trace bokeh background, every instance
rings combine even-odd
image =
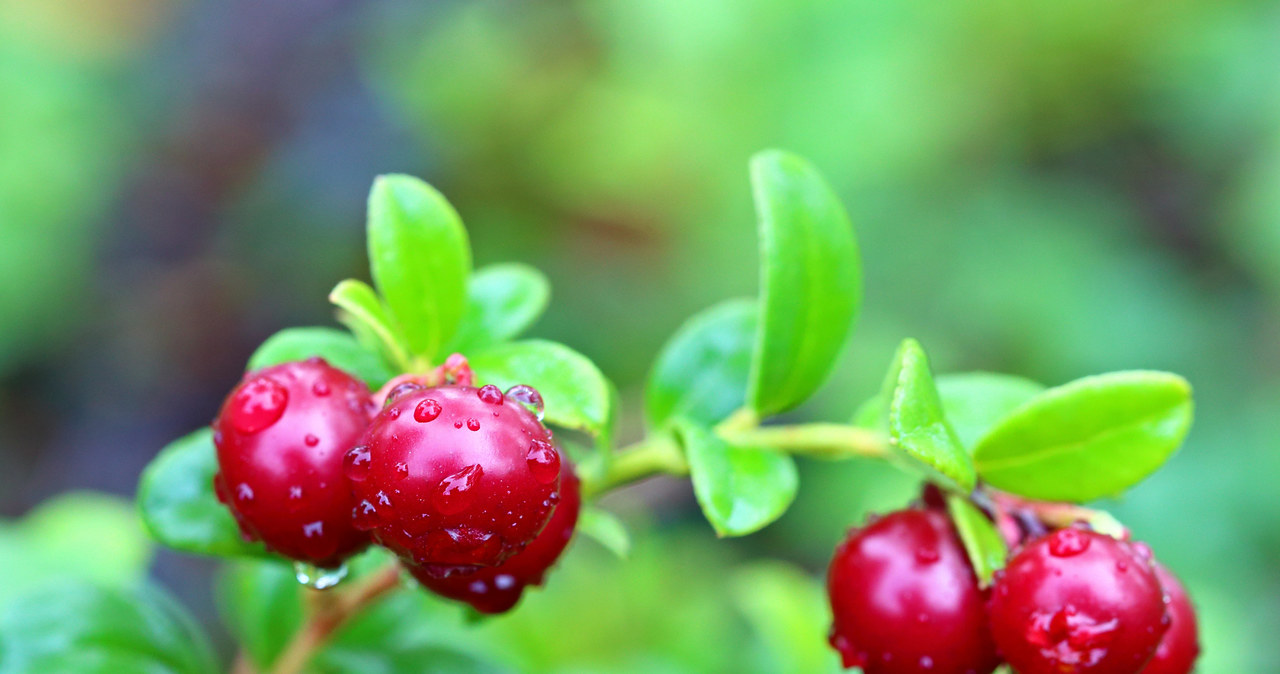
[[[132,495],[140,469],[168,441],[210,420],[256,344],[283,326],[334,323],[324,296],[338,279],[364,276],[363,200],[374,175],[398,170],[422,176],[446,192],[469,225],[477,262],[529,261],[553,279],[553,306],[533,333],[568,343],[593,358],[622,389],[624,438],[638,435],[640,392],[649,362],[683,318],[715,301],[755,292],[755,234],[745,161],[755,150],[778,145],[810,157],[828,176],[851,210],[868,274],[863,315],[836,377],[795,418],[845,419],[876,386],[899,338],[919,337],[940,371],[1007,370],[1051,384],[1110,369],[1161,368],[1185,374],[1197,388],[1197,422],[1182,453],[1113,508],[1188,584],[1202,611],[1205,673],[1280,672],[1274,633],[1280,612],[1280,136],[1280,3],[1245,0],[1098,0],[958,3],[791,0],[402,1],[282,0],[0,0],[0,514],[13,519],[67,489]],[[915,489],[908,478],[882,466],[806,463],[799,500],[783,521],[748,539],[716,542],[683,483],[659,480],[609,497],[638,539],[632,559],[618,562],[589,541],[575,545],[562,571],[515,616],[478,629],[476,639],[502,640],[525,667],[575,671],[830,671],[817,580],[837,539],[869,509],[899,506]],[[229,649],[214,616],[210,561],[143,549],[154,576],[196,611]],[[1,574],[41,575],[0,545]]]

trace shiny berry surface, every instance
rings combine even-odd
[[[837,549],[828,572],[828,591],[835,620],[830,635],[832,645],[839,651],[846,667],[858,666],[868,674],[989,674],[997,665],[994,645],[988,632],[984,598],[964,550],[947,515],[937,509],[897,511],[852,532]]]
[[[410,564],[423,566],[438,577],[502,563],[532,541],[548,522],[560,488],[561,453],[551,444],[551,435],[532,412],[494,387],[443,386],[408,390],[388,400],[357,447],[347,455],[343,468],[356,498],[355,526],[372,531],[374,538]]]
[[[440,595],[468,603],[482,613],[496,614],[505,612],[516,606],[526,586],[542,584],[547,571],[557,560],[569,542],[574,532],[580,508],[580,495],[579,482],[567,460],[562,467],[559,500],[546,527],[527,547],[496,567],[484,567],[471,573],[438,577],[421,568],[414,568],[410,571],[424,587]]]
[[[1021,674],[1136,674],[1152,656],[1168,625],[1162,590],[1148,554],[1141,547],[1084,529],[1064,528],[1032,540],[1011,558],[1006,568],[997,578],[990,604],[991,627],[1002,656]]]
[[[351,526],[351,515],[354,504],[342,471],[343,457],[363,433],[370,419],[370,392],[364,383],[316,358],[302,362],[284,363],[249,374],[226,400],[213,426],[220,472],[215,476],[215,491],[235,516],[246,538],[261,540],[270,549],[286,557],[328,567],[337,566],[346,557],[366,547],[370,537]]]
[[[1152,659],[1145,668],[1141,670],[1142,674],[1188,674],[1193,671],[1194,665],[1199,653],[1198,631],[1195,610],[1185,589],[1178,579],[1157,561],[1155,565],[1156,573],[1167,598],[1167,608],[1171,622]]]

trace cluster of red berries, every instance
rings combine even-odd
[[[572,536],[580,507],[578,479],[540,419],[541,398],[528,386],[513,387],[505,393],[494,385],[474,387],[464,361],[450,360],[452,384],[428,386],[411,377],[397,379],[385,394],[372,393],[363,382],[317,358],[285,363],[248,374],[226,400],[213,426],[220,470],[214,480],[217,496],[229,508],[247,539],[261,541],[280,556],[331,569],[375,542],[393,551],[418,582],[438,594],[466,602],[481,612],[498,613],[514,607],[526,585],[539,585]]]
[[[1042,525],[1024,527],[1014,552],[989,589],[982,589],[946,510],[926,505],[877,518],[853,532],[838,546],[828,572],[828,590],[834,617],[830,639],[847,667],[859,667],[867,674],[989,674],[1004,661],[1020,674],[1188,674],[1199,652],[1194,611],[1182,585],[1154,559],[1147,545],[1123,541],[1076,525],[1042,533]]]

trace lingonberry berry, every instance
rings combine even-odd
[[[1142,671],[1142,674],[1189,674],[1192,670],[1199,653],[1197,623],[1194,609],[1183,586],[1173,574],[1157,562],[1155,566],[1155,571],[1166,596],[1167,608],[1171,622],[1152,659]]]
[[[351,518],[354,502],[342,472],[343,457],[364,431],[371,417],[370,392],[364,383],[316,358],[305,361],[280,364],[250,374],[230,393],[213,425],[219,468],[214,480],[216,493],[233,513],[246,538],[261,540],[271,550],[287,557],[325,567],[338,566],[344,558],[368,546],[370,536],[353,528]]]
[[[519,600],[525,587],[542,584],[546,572],[555,563],[573,535],[580,508],[580,496],[579,481],[568,461],[563,461],[562,466],[559,500],[547,525],[537,537],[522,550],[498,566],[481,568],[471,573],[439,577],[419,568],[411,568],[411,572],[423,586],[438,594],[467,603],[482,613],[496,614],[505,612],[514,607]]]
[[[551,435],[532,411],[491,385],[482,387],[455,386],[409,389],[389,398],[359,444],[346,456],[345,471],[356,498],[355,525],[400,556],[407,564],[422,566],[425,573],[443,576],[477,567],[499,565],[533,540],[548,522],[560,488],[561,454],[551,443]]]
[[[896,511],[852,532],[837,549],[828,571],[828,591],[834,616],[830,642],[839,651],[846,667],[858,666],[868,674],[988,674],[999,664],[987,624],[984,596],[955,529],[945,513],[936,509]]]
[[[990,616],[993,634],[1002,655],[1019,674],[1135,674],[1153,655],[1168,625],[1163,593],[1150,559],[1139,546],[1088,530],[1073,527],[1061,529],[1030,541],[1010,559],[1006,568],[998,575],[990,603]]]

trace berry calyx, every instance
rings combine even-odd
[[[1195,610],[1185,589],[1178,579],[1161,564],[1156,561],[1155,572],[1165,593],[1170,624],[1150,662],[1141,670],[1142,674],[1190,674],[1200,651]]]
[[[389,399],[360,442],[346,457],[345,473],[355,496],[355,527],[371,532],[376,541],[394,551],[404,562],[439,577],[502,563],[532,541],[549,521],[560,487],[561,454],[551,443],[551,434],[528,409],[505,396],[496,386],[447,386],[411,389]]]
[[[419,568],[410,568],[411,573],[426,588],[440,595],[468,603],[480,613],[496,614],[508,611],[518,603],[526,586],[541,586],[547,571],[557,560],[568,544],[574,532],[580,509],[580,483],[568,461],[562,463],[559,500],[547,525],[537,537],[522,550],[498,566],[481,568],[471,573],[439,577]]]
[[[989,674],[999,663],[987,625],[984,595],[950,519],[938,509],[896,511],[852,532],[836,550],[828,572],[828,592],[834,616],[830,639],[847,667],[861,667],[866,674]]]
[[[1006,568],[998,575],[990,603],[991,626],[998,648],[1010,665],[1021,674],[1135,674],[1150,659],[1169,624],[1161,587],[1150,558],[1139,546],[1088,530],[1073,527],[1061,529],[1030,541],[1011,558]]]
[[[280,364],[250,374],[230,393],[213,425],[219,468],[214,480],[216,494],[232,513],[246,538],[263,542],[270,550],[290,558],[324,567],[337,567],[342,560],[369,545],[369,536],[351,526],[351,514],[354,503],[342,472],[342,459],[364,431],[370,419],[370,392],[364,383],[316,358],[305,361]]]

